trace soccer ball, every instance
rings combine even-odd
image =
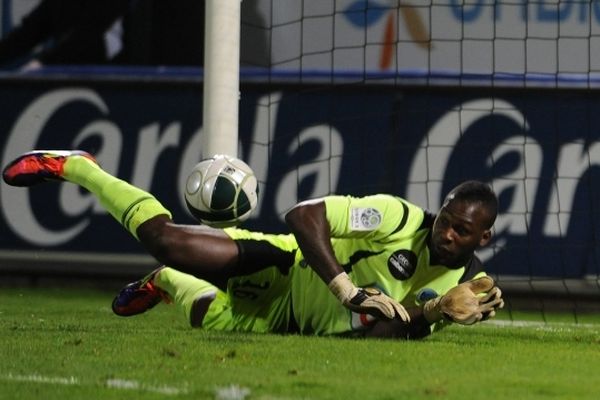
[[[224,155],[217,155],[213,157],[202,161],[195,166],[187,178],[184,197],[189,211],[197,220],[207,225],[220,228],[237,225],[248,218],[257,205],[258,195],[258,183],[253,171],[246,163],[235,157]]]

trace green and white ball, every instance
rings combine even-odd
[[[189,211],[199,221],[207,225],[220,228],[238,225],[249,217],[257,205],[258,197],[258,182],[252,169],[243,161],[235,157],[224,155],[217,155],[198,163],[192,170],[187,179],[185,190],[185,200]]]

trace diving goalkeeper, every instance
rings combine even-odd
[[[331,196],[299,203],[284,216],[291,233],[286,235],[254,232],[236,228],[217,229],[206,226],[179,225],[172,221],[170,212],[152,195],[103,171],[92,155],[81,151],[34,151],[20,156],[7,165],[3,172],[3,180],[11,186],[29,186],[47,181],[68,181],[83,187],[95,195],[111,215],[126,229],[163,265],[143,278],[124,287],[113,300],[113,311],[120,316],[131,316],[147,311],[161,301],[172,302],[180,306],[191,326],[214,330],[313,334],[320,335],[353,335],[410,339],[423,338],[446,323],[473,324],[491,317],[504,305],[500,290],[485,273],[474,251],[489,242],[498,207],[496,196],[488,185],[477,181],[465,181],[449,193],[436,216],[402,198],[382,194],[359,198],[348,196]]]

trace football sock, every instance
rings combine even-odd
[[[65,163],[63,177],[67,181],[80,185],[95,195],[99,200],[102,206],[137,239],[137,228],[144,222],[158,215],[167,215],[171,218],[171,214],[153,195],[111,175],[103,170],[94,162],[82,156],[70,156]]]
[[[154,285],[167,293],[174,303],[183,308],[186,320],[190,321],[192,307],[195,300],[202,296],[212,299],[215,297],[218,289],[209,283],[193,276],[168,267],[165,267],[157,273],[153,280]]]

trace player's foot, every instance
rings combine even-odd
[[[24,154],[16,158],[5,167],[3,171],[3,179],[8,185],[15,186],[30,186],[47,181],[63,181],[64,167],[65,162],[69,157],[80,156],[86,157],[96,163],[95,158],[90,154],[84,151],[76,150],[36,150]]]
[[[155,276],[163,268],[161,267],[140,280],[131,283],[127,285],[117,294],[112,303],[112,309],[114,313],[120,316],[131,316],[140,314],[154,307],[163,300],[170,302],[167,293],[154,285],[153,281]]]

